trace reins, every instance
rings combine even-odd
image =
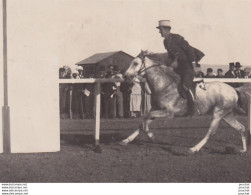
[[[151,68],[162,65],[160,63],[158,64],[154,64],[151,66],[147,68],[146,69],[145,62],[145,57],[149,55],[138,55],[140,56],[136,56],[139,57],[142,61],[141,66],[139,70],[138,72],[137,70],[137,74],[139,75],[144,72]]]

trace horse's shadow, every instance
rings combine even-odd
[[[188,152],[188,146],[175,145],[167,142],[155,141],[151,141],[135,140],[130,143],[130,144],[140,146],[145,146],[153,148],[158,148],[166,152],[167,152],[172,155],[179,156],[186,156],[191,155]]]
[[[94,136],[92,135],[74,134],[72,134],[64,135],[64,134],[60,136],[61,145],[68,146],[80,147],[84,147],[92,145],[94,145],[95,141],[94,140]],[[118,133],[112,133],[110,134],[104,134],[100,135],[100,144],[109,145],[118,142],[118,140],[122,140],[124,137],[122,134]]]
[[[133,141],[128,145],[141,146],[145,146],[153,148],[158,148],[172,155],[177,156],[187,156],[191,154],[188,151],[189,145],[179,145],[171,143],[158,141],[142,140],[136,139]],[[62,134],[60,138],[62,147],[63,146],[67,146],[79,148],[84,148],[92,150],[94,147],[94,136],[92,135],[74,134],[67,134],[69,135]],[[100,137],[100,144],[103,145],[119,145],[119,142],[124,139],[124,135],[120,133],[113,133],[109,134],[102,134]],[[194,154],[198,154],[202,155],[206,153],[209,154],[228,155],[238,153],[233,148],[227,147],[226,146],[226,150],[222,150],[209,148],[205,147],[202,151]]]

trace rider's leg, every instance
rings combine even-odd
[[[187,106],[187,111],[184,115],[184,116],[188,116],[193,114],[195,109],[195,99],[194,92],[192,86],[193,86],[194,72],[191,65],[190,64],[186,64],[183,69],[182,71],[182,75],[183,79],[182,78],[183,83],[182,83],[184,88],[186,92]]]

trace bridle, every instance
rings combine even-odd
[[[142,62],[141,65],[140,69],[137,71],[138,76],[139,75],[149,69],[156,66],[160,66],[162,64],[158,63],[154,64],[151,66],[147,68],[145,64],[145,57],[149,56],[147,55],[149,54],[139,54],[137,57],[141,59]]]
[[[136,56],[141,59],[142,62],[141,65],[140,69],[137,71],[138,76],[139,75],[144,72],[146,71],[145,60],[146,55],[145,55],[139,54],[141,55]]]

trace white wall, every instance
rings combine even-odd
[[[3,139],[2,132],[3,134],[2,129],[2,114],[3,98],[3,78],[2,80],[3,70],[1,65],[0,68],[0,91],[1,89],[0,94],[0,153],[4,152],[3,151]],[[2,58],[0,58],[0,64],[2,64]],[[0,38],[1,42],[0,40],[0,44],[2,44],[2,40]],[[0,52],[0,55],[2,55],[2,52]]]
[[[46,7],[39,8],[31,1],[25,5],[18,1],[8,1],[7,9],[8,19],[7,23],[8,27],[8,42],[9,94],[11,141],[11,153],[18,153],[43,152],[54,152],[60,150],[59,106],[59,97],[58,74],[57,64],[58,62],[58,48],[56,31],[53,31],[50,25],[53,25],[53,21],[50,20],[50,15],[45,14]],[[0,134],[0,153],[2,150],[2,140]],[[0,120],[1,127],[2,120]],[[0,103],[2,104],[2,98]],[[2,74],[1,69],[0,74]]]

